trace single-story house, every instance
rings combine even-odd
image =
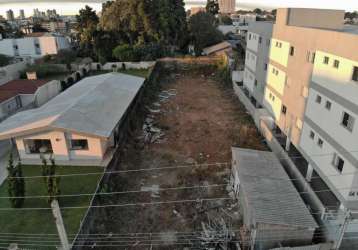
[[[0,86],[0,121],[17,112],[26,108],[39,106],[58,94],[62,90],[59,81],[37,80],[26,80],[20,79],[10,81]]]
[[[231,52],[232,50],[232,46],[229,42],[225,41],[217,44],[203,49],[203,55],[208,55],[206,56],[215,55],[225,55],[226,52]]]
[[[279,161],[273,152],[260,151],[238,148],[232,148],[232,172],[234,188],[239,200],[240,211],[243,218],[243,225],[246,230],[247,234],[245,238],[251,240],[252,249],[267,249],[284,246],[294,246],[311,245],[315,231],[318,227],[317,223],[303,201],[295,187]]]
[[[83,79],[39,108],[18,113],[0,124],[0,139],[11,139],[16,146],[21,160],[24,164],[41,164],[41,156],[48,157],[52,156],[59,165],[90,165],[103,166],[108,155],[117,144],[120,133],[120,127],[128,111],[146,79],[119,73],[108,73]]]

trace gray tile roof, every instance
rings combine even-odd
[[[284,169],[274,153],[270,152],[236,148],[232,148],[234,170],[238,171],[238,175],[240,180],[240,195],[244,195],[247,201],[247,205],[253,216],[252,220],[257,223],[261,223],[292,226],[296,227],[311,228],[316,228],[318,226]]]
[[[100,75],[85,78],[74,85],[39,108],[18,113],[0,124],[0,136],[3,138],[7,136],[13,136],[17,133],[22,133],[27,130],[31,131],[40,127],[51,129],[63,129],[80,132],[102,137],[109,137],[113,130],[124,114],[146,79],[119,73],[108,73]]]

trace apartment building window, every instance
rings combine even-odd
[[[259,37],[259,44],[263,43],[262,42],[262,37]]]
[[[333,159],[332,163],[335,168],[341,173],[342,173],[344,165],[344,160],[339,156],[335,153],[333,157]]]
[[[350,131],[354,130],[353,129],[354,123],[354,119],[351,115],[346,112],[343,112],[342,120],[341,124]]]
[[[15,45],[12,47],[16,50],[18,50],[18,46],[16,45]]]
[[[252,36],[250,32],[249,36],[249,40],[251,40],[251,36]]]
[[[273,74],[277,76],[279,72],[278,71],[277,69],[273,68],[272,71]]]
[[[266,45],[269,46],[270,46],[270,39],[267,39],[266,41]]]
[[[315,133],[312,131],[310,131],[310,135],[309,135],[312,140],[315,138]]]
[[[320,137],[317,142],[317,145],[322,148],[323,146],[323,141]]]
[[[294,54],[295,50],[293,46],[292,47],[291,45],[290,50],[289,52],[290,56],[294,56]]]
[[[332,103],[330,101],[326,101],[325,107],[327,110],[331,110]]]
[[[282,43],[277,41],[276,42],[276,46],[277,48],[281,48],[282,47]]]
[[[352,79],[353,81],[357,81],[358,83],[358,67],[356,66],[353,67],[353,72]]]
[[[287,107],[284,105],[282,105],[281,113],[282,112],[284,114],[288,113],[287,112]]]
[[[328,65],[329,63],[329,57],[325,56],[323,62],[324,64]]]
[[[257,83],[258,85],[257,80],[255,80],[254,85],[256,87],[257,87]]]
[[[320,104],[322,100],[322,97],[319,95],[317,95],[316,98],[316,103]]]
[[[75,140],[71,140],[71,150],[88,150],[88,141],[85,139],[73,139]]]
[[[333,63],[334,68],[337,68],[338,70],[339,66],[339,61],[338,60],[334,60],[334,65]]]
[[[264,70],[266,71],[268,67],[267,63],[264,63]]]

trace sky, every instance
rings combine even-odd
[[[55,0],[40,0],[36,1],[32,0],[0,0],[0,15],[6,16],[5,13],[8,9],[13,9],[15,16],[19,16],[19,10],[24,8],[26,17],[32,15],[34,7],[42,11],[49,9],[56,9],[60,15],[70,15],[77,14],[78,10],[86,5],[90,6],[98,11],[101,11],[101,3],[107,0],[63,0],[59,1]],[[349,11],[358,10],[358,0],[236,0],[237,4],[237,9],[252,9],[257,7],[270,10],[279,7],[290,7],[313,8],[342,9]],[[205,5],[206,0],[184,0],[186,4],[186,8],[190,8],[192,6],[196,6]]]

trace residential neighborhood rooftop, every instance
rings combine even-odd
[[[37,90],[38,88],[42,86],[48,82],[48,80],[33,80],[19,79],[17,80],[13,80],[6,83],[2,85],[0,85],[0,103],[18,95],[23,94],[34,94]]]
[[[238,173],[242,190],[244,193],[256,223],[261,223],[281,225],[286,225],[309,228],[317,228],[317,224],[304,203],[281,164],[273,152],[260,151],[238,148],[232,148],[234,163],[234,167]]]
[[[208,47],[203,50],[204,54],[209,55],[218,51],[223,50],[224,50],[231,47],[231,44],[229,42],[225,41],[220,43],[219,43],[212,46]]]
[[[142,85],[145,79],[143,78],[117,73],[109,73],[101,75],[85,78],[41,107],[36,109],[21,112],[11,117],[0,124],[0,138],[9,138],[15,135],[26,134],[37,129],[51,128],[64,129],[92,135],[100,137],[109,137],[113,129],[121,119]]]

